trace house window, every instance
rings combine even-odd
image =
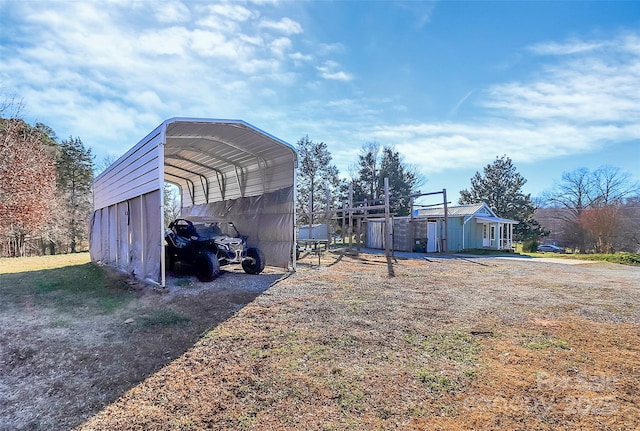
[[[487,225],[485,224],[483,224],[483,239],[487,239]]]
[[[495,226],[491,226],[490,231],[491,238],[490,236],[490,238],[492,241],[495,240]]]

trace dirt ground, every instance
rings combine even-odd
[[[203,286],[193,277],[182,274],[172,277],[168,289],[161,291],[132,282],[117,272],[89,264],[87,254],[79,266],[76,261],[65,267],[0,275],[0,419],[0,430],[60,430],[72,428],[99,411],[129,389],[185,352],[204,334],[231,316],[266,290],[283,275],[282,271],[268,270],[259,276],[250,276],[236,270],[225,270],[216,282]],[[105,280],[109,286],[101,286],[92,291],[82,285]],[[53,279],[77,287],[78,291],[70,291],[51,282]],[[104,289],[107,294],[94,296],[96,289]]]
[[[640,427],[640,268],[602,263],[564,265],[560,263],[483,258],[435,258],[387,262],[383,256],[326,254],[318,267],[317,257],[304,258],[296,273],[270,286],[282,273],[265,274],[249,288],[244,273],[227,273],[217,282],[204,285],[182,276],[174,280],[169,293],[132,292],[136,298],[120,310],[100,317],[85,316],[56,327],[54,318],[29,313],[29,304],[23,304],[22,316],[2,314],[0,369],[0,429],[59,429],[75,426],[83,430],[146,429],[293,429],[540,430],[628,430]],[[157,309],[169,309],[186,323],[144,324]]]

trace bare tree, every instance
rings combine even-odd
[[[99,175],[115,162],[119,158],[116,156],[111,154],[107,154],[102,156],[98,161],[94,163],[94,176],[96,177]]]
[[[624,242],[620,238],[627,229],[628,219],[620,208],[625,205],[626,200],[634,196],[638,196],[639,187],[630,174],[622,171],[618,167],[604,166],[592,172],[585,168],[563,173],[561,181],[554,189],[544,195],[549,206],[557,208],[556,216],[563,221],[563,238],[565,245],[576,248],[581,254],[589,250],[603,252],[611,252],[621,247]]]
[[[596,206],[600,207],[612,205],[620,205],[627,197],[639,194],[639,187],[638,183],[633,181],[631,174],[623,171],[616,167],[608,166],[603,166],[592,173],[591,186],[591,206]]]
[[[178,187],[170,183],[165,182],[163,191],[164,197],[164,218],[165,226],[168,226],[170,222],[174,220],[180,216],[181,212],[181,200],[180,193]]]

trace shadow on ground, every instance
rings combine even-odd
[[[162,291],[138,284],[109,269],[89,264],[61,268],[0,275],[0,412],[0,429],[69,429],[96,413],[135,385],[185,352],[201,337],[258,297],[283,276],[282,272],[268,272],[258,275],[249,275],[236,271],[223,271],[220,277],[211,283],[200,283],[193,277],[182,275],[168,278],[168,288]]]

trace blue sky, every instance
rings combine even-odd
[[[553,186],[565,171],[609,165],[621,168],[640,180],[640,1],[493,2],[345,1],[250,1],[216,2],[123,0],[101,1],[27,1],[0,0],[0,88],[2,95],[17,95],[24,103],[23,115],[28,122],[42,122],[52,127],[60,138],[78,135],[100,160],[104,155],[119,156],[168,117],[240,118],[292,144],[304,136],[326,143],[339,170],[346,177],[364,143],[393,146],[427,178],[422,191],[447,189],[453,201],[461,189],[469,187],[472,175],[499,156],[508,155],[528,182],[523,190],[536,196]]]

